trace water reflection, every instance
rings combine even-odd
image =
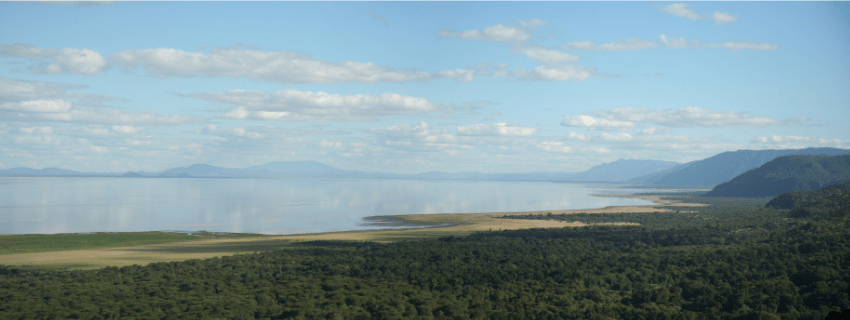
[[[338,231],[377,228],[361,224],[364,217],[372,216],[431,213],[503,212],[593,208],[617,205],[643,205],[651,202],[639,199],[589,196],[593,193],[609,193],[614,190],[568,184],[532,182],[375,180],[283,179],[154,179],[132,178],[0,178],[0,234],[99,232],[117,232],[163,230],[243,232],[274,234]]]

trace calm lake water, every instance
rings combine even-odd
[[[363,217],[374,216],[431,213],[507,212],[564,209],[583,209],[619,205],[644,205],[652,202],[639,199],[591,196],[592,193],[624,192],[629,190],[600,188],[573,184],[538,182],[377,180],[269,179],[183,179],[107,178],[0,178],[0,234],[39,234],[100,232],[160,231],[164,230],[237,232],[244,233],[285,234],[370,229],[379,227],[365,225]]]

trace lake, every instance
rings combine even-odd
[[[363,218],[371,216],[435,213],[509,212],[566,209],[584,209],[618,205],[645,205],[653,202],[640,199],[590,196],[594,193],[609,193],[630,191],[573,184],[538,182],[385,180],[287,179],[191,179],[133,178],[16,178],[2,177],[0,181],[0,234],[43,234],[99,232],[168,231],[208,231],[273,234],[286,234],[375,229],[380,227],[365,224]]]

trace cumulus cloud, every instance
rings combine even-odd
[[[680,3],[674,3],[676,4],[671,4],[662,8],[662,11],[666,12],[669,14],[679,17],[687,18],[693,20],[704,20],[708,19],[712,20],[717,24],[727,24],[737,20],[737,16],[729,13],[721,12],[714,12],[713,14],[706,16],[701,15],[690,9],[688,4]]]
[[[23,136],[25,137],[15,137],[15,144],[21,144],[28,145],[26,144],[48,145],[58,145],[62,144],[62,140],[54,138],[50,136],[38,137],[29,137]]]
[[[587,115],[578,115],[576,116],[567,116],[561,124],[562,126],[577,127],[585,127],[593,129],[614,130],[627,130],[635,128],[635,123],[626,121],[619,121],[595,118]]]
[[[517,125],[511,125],[504,123],[495,123],[494,125],[478,124],[467,126],[461,126],[457,127],[457,135],[474,136],[532,136],[536,134],[538,130],[535,128],[521,127]]]
[[[729,49],[735,51],[744,49],[761,51],[774,50],[778,50],[780,46],[777,44],[764,43],[746,42],[741,42],[731,41],[723,43],[704,43],[696,40],[690,41],[690,42],[683,37],[677,38],[668,38],[665,34],[661,34],[659,37],[667,47],[672,48],[718,48]]]
[[[457,38],[482,41],[503,42],[520,42],[528,40],[531,36],[529,33],[521,28],[509,27],[499,24],[485,28],[483,31],[476,30],[472,30],[460,32],[456,31],[440,31],[439,35],[446,37],[453,37]]]
[[[97,124],[93,124],[91,125],[70,127],[66,133],[70,135],[80,137],[80,136],[95,137],[111,137],[121,135],[132,135],[137,134],[143,130],[144,128],[125,125],[112,125],[112,126]]]
[[[518,48],[514,51],[520,52],[530,59],[546,65],[564,63],[575,63],[581,60],[581,57],[576,55],[557,50],[535,47],[529,47],[527,48]]]
[[[71,103],[67,101],[59,99],[53,99],[51,100],[35,100],[15,102],[9,102],[0,104],[0,110],[7,111],[26,112],[49,113],[55,113],[66,112],[71,109]]]
[[[0,44],[0,55],[6,56],[26,58],[32,60],[43,61],[45,65],[30,66],[31,73],[48,74],[71,73],[78,74],[91,75],[100,73],[109,68],[109,62],[98,52],[93,50],[87,49],[63,48],[59,50],[35,47],[28,44],[18,43],[10,45]]]
[[[773,135],[769,137],[765,136],[758,136],[751,140],[753,142],[776,148],[794,148],[817,147],[828,147],[845,148],[850,147],[850,140],[832,139],[826,139],[814,137],[792,136],[787,136]]]
[[[781,125],[786,123],[775,119],[760,117],[754,117],[745,112],[725,112],[694,107],[687,107],[674,109],[656,110],[645,108],[624,107],[592,112],[593,114],[606,120],[649,123],[671,127],[729,127],[752,128]]]
[[[536,146],[538,149],[549,152],[562,153],[568,153],[572,152],[572,148],[566,145],[562,142],[543,141],[537,143]]]
[[[474,77],[477,71],[473,70],[461,69],[457,69],[455,70],[443,71],[436,73],[436,77],[451,78],[466,82],[470,82],[474,81]]]
[[[393,68],[370,63],[347,61],[335,62],[318,60],[305,53],[283,51],[269,52],[254,50],[247,50],[237,47],[213,48],[209,53],[193,52],[164,48],[119,51],[110,57],[114,63],[129,68],[142,67],[150,75],[161,78],[178,77],[225,77],[244,78],[267,82],[275,82],[287,84],[356,82],[363,83],[392,82],[404,82],[429,79],[433,76],[429,73],[412,70],[397,70]]]
[[[467,149],[472,148],[472,146],[460,142],[457,136],[448,132],[444,129],[437,129],[432,127],[426,122],[420,121],[418,125],[402,124],[384,127],[366,129],[365,132],[375,134],[380,145],[394,149],[406,151],[429,152],[440,152],[448,150]]]
[[[633,50],[648,49],[658,47],[660,43],[653,41],[643,40],[635,38],[630,38],[625,40],[618,40],[612,43],[600,44],[590,41],[571,42],[562,46],[563,49],[574,50],[586,50],[609,51],[616,51]]]
[[[518,69],[512,70],[510,73],[504,74],[516,77],[522,80],[537,81],[583,81],[596,73],[596,68],[568,65],[543,65],[532,70]]]
[[[49,82],[29,81],[6,78],[0,78],[0,105],[7,103],[19,103],[23,101],[42,101],[42,102],[60,99],[66,100],[71,99],[75,100],[77,105],[82,105],[96,107],[103,107],[103,103],[109,101],[123,100],[125,99],[86,93],[74,92],[68,91],[83,88],[83,86],[76,85],[67,85]]]
[[[235,119],[322,122],[327,121],[376,121],[382,116],[405,115],[434,112],[448,110],[448,108],[431,103],[427,99],[401,95],[393,93],[386,93],[379,95],[367,95],[363,94],[343,95],[318,92],[287,90],[268,92],[249,90],[232,90],[222,93],[197,93],[189,96],[200,99],[234,105],[238,107],[219,117]]]
[[[174,125],[200,121],[195,118],[172,115],[164,115],[148,113],[111,110],[95,110],[88,108],[73,107],[71,102],[59,99],[51,100],[34,100],[0,103],[0,117],[8,121],[57,122],[132,125]],[[119,130],[128,130],[133,127],[119,126]],[[7,98],[0,96],[0,100]]]
[[[19,129],[21,133],[30,134],[53,134],[54,130],[50,127],[28,127],[24,128],[19,128]]]
[[[569,132],[567,136],[568,139],[570,139],[586,141],[591,139],[591,136],[587,134],[574,132]]]

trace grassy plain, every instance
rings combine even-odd
[[[236,254],[292,248],[292,244],[305,241],[326,240],[341,240],[387,242],[436,238],[447,236],[461,236],[480,231],[512,230],[534,228],[547,228],[587,225],[581,222],[498,218],[507,215],[590,213],[670,212],[672,207],[703,205],[681,203],[656,195],[633,195],[619,194],[613,196],[642,198],[659,204],[640,206],[621,206],[584,210],[559,210],[519,212],[455,214],[423,214],[387,217],[401,224],[422,225],[436,225],[435,227],[354,231],[276,236],[249,234],[219,234],[205,233],[191,235],[161,232],[127,233],[106,233],[75,235],[0,235],[0,265],[41,268],[93,269],[108,266],[146,265],[153,262],[178,261],[226,256]]]

